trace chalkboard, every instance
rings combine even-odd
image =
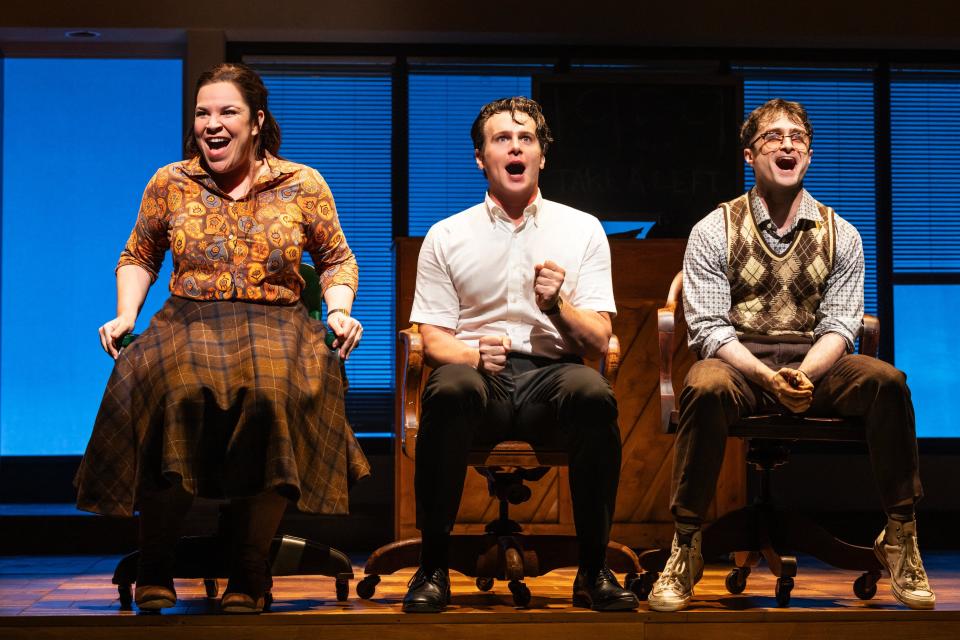
[[[548,150],[545,168],[539,179],[544,197],[593,213],[602,220],[656,220],[648,237],[686,237],[694,223],[721,203],[742,193],[742,158],[736,138],[741,120],[741,89],[735,78],[679,79],[656,77],[589,78],[553,75],[535,78],[534,95],[541,105],[556,142]]]

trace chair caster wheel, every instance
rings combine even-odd
[[[121,610],[131,610],[133,601],[133,592],[130,584],[120,584],[118,587],[118,591]]]
[[[509,582],[508,586],[513,596],[514,603],[517,607],[526,608],[529,604],[531,600],[531,593],[528,587],[522,582],[518,580],[513,580]]]
[[[732,594],[741,594],[745,589],[747,583],[747,579],[751,572],[751,567],[737,567],[730,571],[726,577],[725,584],[727,591]]]
[[[790,602],[791,592],[794,586],[794,580],[790,577],[782,577],[777,580],[775,591],[775,595],[778,606],[782,608],[788,607]]]
[[[336,594],[336,598],[338,602],[342,602],[347,601],[349,594],[349,581],[345,580],[336,580],[335,585]]]
[[[362,599],[371,599],[375,593],[376,587],[381,580],[380,575],[372,574],[365,577],[356,584],[356,594]]]
[[[645,571],[635,579],[626,587],[634,593],[640,601],[646,601],[651,591],[659,576],[659,573],[654,571]]]
[[[493,587],[495,582],[495,578],[485,577],[477,577],[476,580],[476,585],[477,589],[483,592],[489,592]]]
[[[204,578],[203,581],[206,597],[212,599],[217,597],[219,591],[219,587],[218,580],[214,578]]]
[[[868,600],[874,597],[877,591],[877,582],[880,577],[880,573],[865,572],[854,581],[853,586],[853,590],[856,597],[862,600]]]

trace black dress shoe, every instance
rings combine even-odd
[[[413,613],[434,613],[443,611],[450,601],[450,588],[448,572],[444,569],[435,569],[427,573],[420,567],[409,582],[407,593],[404,598],[402,608],[404,612]]]
[[[608,568],[604,567],[598,573],[590,575],[582,570],[578,571],[573,588],[573,606],[588,608],[598,611],[615,611],[634,610],[638,608],[639,602],[635,594],[621,586],[614,575]]]

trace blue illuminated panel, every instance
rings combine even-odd
[[[894,287],[895,321],[895,360],[898,368],[907,373],[917,420],[917,435],[921,437],[960,437],[960,423],[956,410],[956,352],[952,347],[956,342],[954,322],[960,315],[960,285],[898,285]]]
[[[182,135],[182,67],[180,60],[5,59],[3,63],[2,297],[0,304],[0,455],[58,455],[83,453],[113,363],[99,346],[97,328],[116,314],[114,267],[133,226],[144,186],[159,166],[180,159]],[[153,288],[137,324],[141,331],[168,295],[168,268]]]

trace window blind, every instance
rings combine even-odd
[[[838,215],[855,226],[862,238],[865,257],[865,311],[875,313],[877,308],[875,147],[873,82],[868,70],[804,70],[756,68],[739,68],[744,77],[744,116],[769,99],[780,98],[801,102],[807,110],[814,133],[811,147],[814,153],[804,183],[805,188],[819,201],[834,208]],[[745,189],[753,187],[752,169],[745,167]]]
[[[960,165],[956,162],[960,151],[960,73],[933,72],[911,69],[893,69],[891,75],[891,145],[893,224],[893,267],[895,273],[960,273]]]
[[[356,256],[360,269],[360,286],[352,313],[365,325],[362,346],[353,353],[346,364],[351,391],[376,390],[393,392],[394,307],[391,181],[392,87],[390,73],[329,71],[302,64],[302,68],[262,66],[259,70],[270,93],[269,105],[282,130],[281,155],[288,159],[306,164],[318,170],[330,186],[346,238]]]
[[[487,182],[474,161],[474,148],[470,134],[472,124],[483,105],[495,99],[521,95],[531,97],[531,76],[489,75],[410,74],[409,82],[409,236],[424,236],[433,223],[478,203],[483,199]]]

